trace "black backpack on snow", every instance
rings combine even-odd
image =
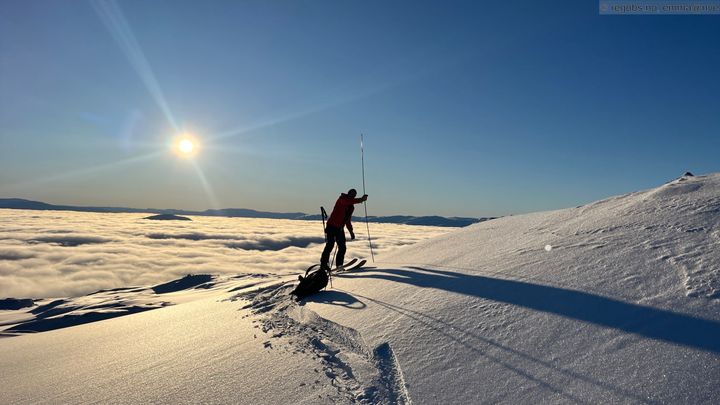
[[[304,276],[298,276],[300,282],[298,285],[290,294],[296,296],[298,300],[320,291],[328,285],[329,278],[328,273],[317,264],[315,264],[307,269]]]

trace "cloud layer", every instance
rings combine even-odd
[[[254,273],[283,275],[297,273],[319,260],[323,245],[322,225],[318,222],[265,219],[193,217],[193,221],[153,221],[143,219],[143,214],[117,214],[47,211],[32,211],[0,209],[0,298],[9,297],[38,298],[76,296],[102,289],[132,286],[148,286],[173,280],[188,274],[237,274]],[[372,224],[371,229],[376,256],[381,258],[384,253],[405,245],[448,232],[449,228],[426,227],[388,224]],[[358,233],[359,240],[348,243],[348,258],[369,256],[367,239]]]

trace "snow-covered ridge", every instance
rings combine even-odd
[[[466,266],[483,257],[516,256],[536,256],[546,262],[568,259],[568,268],[580,270],[579,263],[585,271],[603,270],[607,278],[608,263],[635,282],[642,280],[653,283],[669,275],[654,272],[656,262],[668,262],[682,279],[687,295],[693,297],[720,298],[720,173],[703,176],[685,176],[653,189],[610,198],[575,208],[503,218],[483,224],[478,224],[451,234],[417,244],[388,257],[388,261],[408,260],[436,264]],[[556,271],[560,277],[579,277],[581,273],[566,274],[560,266]],[[543,251],[546,246],[552,248],[550,252]],[[446,253],[439,256],[433,254],[439,251]],[[591,281],[596,277],[589,274]]]

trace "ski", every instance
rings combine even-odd
[[[343,266],[346,271],[351,268],[354,269],[360,267],[366,263],[366,260],[361,260],[357,258],[353,258]],[[305,276],[300,275],[297,279],[302,280],[310,272],[314,270],[315,268],[320,267],[320,264],[314,264],[308,268],[305,272]],[[336,268],[331,269],[331,273],[335,273],[338,272]],[[361,264],[358,266],[355,264]],[[360,260],[360,263],[357,262]]]
[[[343,266],[343,270],[338,270],[337,267],[331,269],[330,274],[341,273],[352,270],[358,269],[364,266],[368,261],[364,259],[353,258]],[[299,275],[298,280],[302,282],[306,278],[309,273],[313,271],[321,265],[319,264],[314,264],[305,271],[305,275]]]
[[[366,258],[361,260],[357,261],[356,262],[352,261],[348,263],[348,264],[344,266],[344,270],[340,271],[337,271],[337,273],[342,273],[346,272],[361,269],[367,262]]]
[[[345,263],[343,267],[347,269],[349,267],[354,265],[360,259],[356,258],[354,258],[349,261],[350,262]],[[337,269],[337,266],[336,268],[333,268],[332,270],[334,273]]]

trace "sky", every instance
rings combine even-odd
[[[341,191],[363,187],[359,136],[364,133],[366,190],[370,215],[493,216],[569,207],[614,195],[657,186],[687,172],[706,173],[720,170],[720,80],[719,16],[599,16],[597,1],[442,2],[438,1],[74,1],[0,0],[0,198],[18,197],[60,204],[196,209],[239,207],[271,211],[316,213],[321,205],[330,206]],[[184,159],[172,151],[171,144],[180,134],[191,134],[196,142],[196,156]]]

